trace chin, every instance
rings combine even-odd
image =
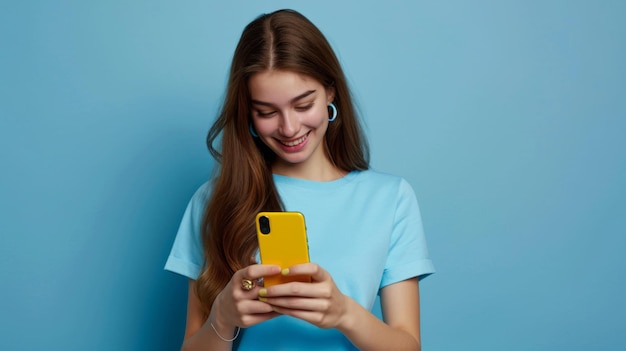
[[[289,164],[295,165],[300,164],[305,162],[309,159],[309,155],[305,156],[294,157],[292,154],[289,158],[289,156],[282,155],[278,154],[277,157],[283,162]]]

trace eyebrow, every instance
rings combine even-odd
[[[306,97],[307,97],[316,92],[316,90],[309,90],[291,99],[290,102],[292,104]],[[273,106],[273,104],[271,103],[256,100],[252,99],[251,102],[252,104],[268,106]]]

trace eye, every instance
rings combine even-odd
[[[313,107],[313,103],[311,103],[306,105],[300,106],[296,106],[296,111],[303,112],[308,110],[312,108]]]
[[[257,110],[256,112],[258,117],[268,117],[276,113],[276,111],[259,111]]]

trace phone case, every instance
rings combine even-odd
[[[309,262],[309,256],[305,220],[303,214],[298,212],[260,212],[256,217],[256,225],[261,261],[264,264],[274,264],[283,268],[288,268],[294,265]],[[284,276],[280,275],[268,276],[264,277],[264,286],[268,286],[295,281],[307,282],[311,281],[309,276]]]

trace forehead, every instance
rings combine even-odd
[[[268,102],[279,104],[283,103],[287,103],[293,98],[307,91],[314,90],[318,91],[324,88],[320,82],[309,76],[289,71],[277,70],[258,72],[251,76],[248,82],[248,87],[250,95],[253,100]]]

